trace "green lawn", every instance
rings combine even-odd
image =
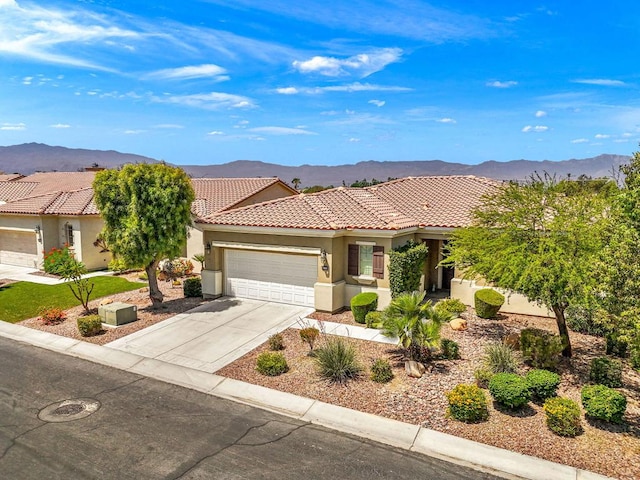
[[[80,305],[66,284],[52,285],[45,285],[28,282],[16,282],[0,288],[0,320],[12,323],[37,316],[41,308],[50,306],[65,309]],[[118,293],[138,289],[147,284],[130,282],[123,278],[110,276],[98,276],[91,279],[95,286],[91,296],[91,300]]]

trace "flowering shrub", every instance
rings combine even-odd
[[[67,244],[62,248],[52,248],[49,252],[45,252],[44,257],[44,268],[45,272],[50,274],[59,275],[69,264],[75,260],[74,254]]]
[[[488,414],[487,400],[485,394],[478,386],[470,384],[459,384],[452,390],[445,393],[449,404],[448,415],[457,420],[467,423],[472,423],[487,420],[489,413]]]
[[[55,325],[60,323],[66,319],[66,313],[62,309],[55,307],[49,307],[43,308],[40,312],[40,319],[44,325]]]
[[[582,432],[580,417],[580,409],[577,403],[570,399],[558,397],[553,397],[546,400],[543,406],[543,409],[546,415],[546,423],[549,429],[560,436],[574,437]]]

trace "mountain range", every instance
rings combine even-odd
[[[354,164],[329,166],[313,165],[288,166],[249,160],[240,160],[217,165],[178,165],[193,177],[278,177],[289,183],[295,178],[299,179],[302,186],[351,184],[359,180],[384,180],[408,176],[461,174],[483,176],[501,180],[523,179],[536,172],[562,176],[572,176],[587,175],[593,177],[610,177],[618,166],[629,161],[630,156],[603,154],[591,158],[554,161],[513,160],[504,162],[488,161],[473,165],[434,160],[398,161],[365,161]],[[19,173],[27,175],[36,171],[76,171],[93,166],[115,168],[126,163],[155,162],[159,160],[139,155],[110,151],[79,149],[73,149],[36,143],[0,147],[0,171],[7,173]]]

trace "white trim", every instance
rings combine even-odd
[[[36,234],[35,229],[35,225],[34,228],[30,228],[10,227],[6,227],[0,226],[0,230],[9,231],[33,233],[34,235]]]
[[[275,245],[257,244],[237,242],[223,242],[215,241],[210,243],[212,247],[258,251],[263,251],[279,253],[289,253],[309,255],[321,255],[321,248],[306,247],[284,246]]]
[[[282,228],[278,227],[262,227],[246,226],[224,225],[218,225],[202,223],[198,223],[202,228],[202,232],[221,232],[244,233],[255,235],[265,234],[266,235],[281,235],[292,236],[315,237],[336,237],[338,232],[333,230],[311,229]]]
[[[352,278],[361,284],[371,284],[375,282],[376,281],[376,277],[364,275],[360,275],[358,276],[352,276]]]
[[[355,243],[356,245],[369,246],[376,246],[376,242],[364,241],[356,241]]]

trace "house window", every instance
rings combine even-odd
[[[73,226],[70,224],[65,224],[65,239],[66,243],[70,246],[74,246],[74,233]]]
[[[348,254],[348,274],[354,276],[360,276],[371,277],[380,279],[384,277],[384,247],[375,245],[355,244],[350,244]]]

